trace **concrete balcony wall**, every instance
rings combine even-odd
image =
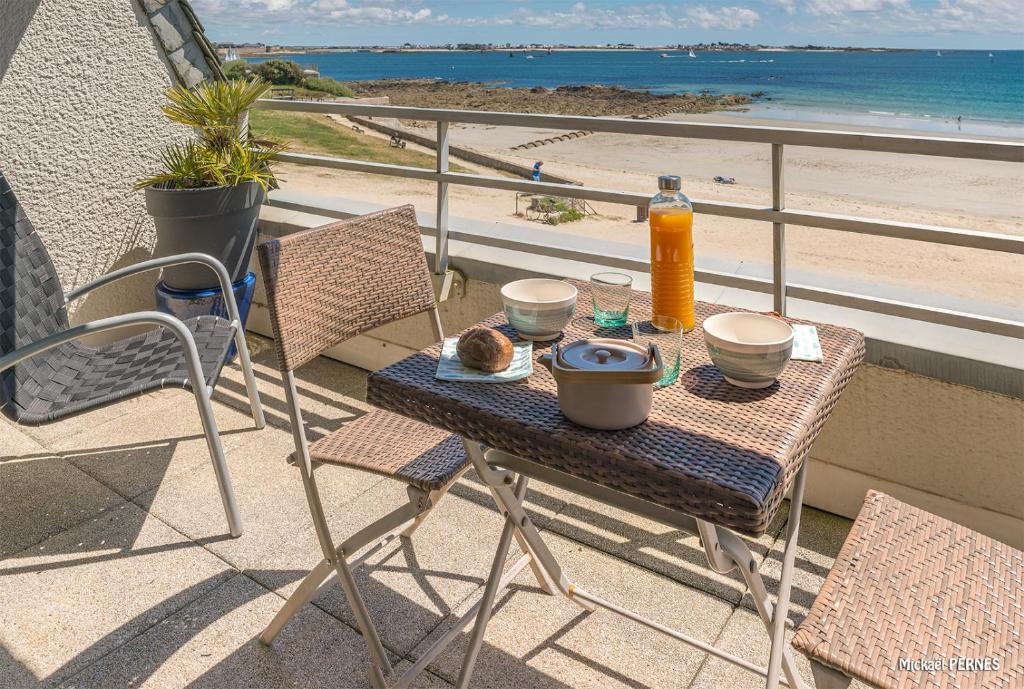
[[[193,85],[210,74],[198,41],[202,34],[188,23],[178,0],[75,0],[0,0],[0,165],[48,249],[66,292],[111,270],[150,258],[156,236],[141,193],[131,191],[135,181],[159,170],[161,148],[189,136],[189,129],[168,123],[161,112],[165,89],[178,81]],[[96,291],[74,304],[74,322],[153,307],[154,272]]]
[[[873,487],[1018,547],[1024,547],[1024,443],[1024,400],[874,364],[863,364],[813,448],[807,490],[807,503],[824,510],[852,518],[858,513],[865,492]],[[451,265],[467,274],[462,293],[439,305],[445,332],[453,333],[501,310],[500,283],[540,274],[561,274],[545,257],[520,254],[502,262],[487,260],[496,251],[455,242],[450,245]],[[374,331],[334,349],[330,356],[370,370],[392,363],[432,343],[430,326],[425,316],[412,318]],[[266,238],[321,224],[331,218],[267,207],[262,220]],[[262,293],[258,291],[249,327],[262,335],[271,335]],[[649,284],[645,275],[637,274],[634,282],[642,288]],[[424,237],[425,248],[432,244],[432,239]],[[562,270],[566,277],[582,277]]]

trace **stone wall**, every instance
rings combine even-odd
[[[140,193],[132,191],[133,182],[158,168],[160,151],[166,144],[186,137],[188,130],[166,122],[159,110],[165,89],[175,83],[193,84],[215,73],[200,43],[201,32],[186,3],[175,0],[0,0],[0,169],[5,172],[49,250],[66,292],[112,269],[150,258],[155,236]],[[74,322],[153,306],[154,274],[99,290],[74,305]]]

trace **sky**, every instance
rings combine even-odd
[[[212,40],[297,45],[362,45],[441,44],[465,42],[496,43],[588,44],[631,43],[642,45],[684,44],[721,41],[771,45],[810,44],[842,46],[971,49],[1024,49],[1024,0],[697,0],[678,2],[638,2],[634,0],[591,0],[583,3],[554,0],[190,0]]]

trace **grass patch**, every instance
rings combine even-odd
[[[375,162],[430,169],[435,167],[434,155],[410,149],[391,148],[387,140],[366,134],[358,134],[349,127],[336,122],[323,115],[309,113],[262,110],[251,111],[250,125],[254,134],[265,135],[287,142],[291,150]],[[450,170],[458,172],[468,172],[469,170],[456,164],[450,164]]]
[[[564,222],[574,222],[583,219],[586,215],[573,205],[564,200],[549,196],[536,198],[536,210],[547,215],[545,222],[552,225],[557,225]]]
[[[304,87],[311,90],[326,93],[335,96],[351,98],[355,97],[355,93],[347,86],[337,81],[330,77],[307,77],[304,81]]]

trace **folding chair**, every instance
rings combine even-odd
[[[259,638],[269,645],[291,617],[309,601],[334,569],[371,654],[370,681],[375,688],[383,687],[392,668],[356,584],[349,559],[370,542],[391,540],[398,534],[409,537],[469,465],[461,438],[387,411],[373,411],[310,444],[306,435],[293,371],[345,340],[374,328],[417,314],[430,312],[435,336],[440,340],[443,336],[413,206],[404,206],[318,227],[258,246],[279,367],[282,374],[296,450],[293,459],[298,466],[324,560],[310,572]],[[326,465],[338,465],[380,474],[407,484],[408,502],[335,546],[326,520],[313,469]]]

